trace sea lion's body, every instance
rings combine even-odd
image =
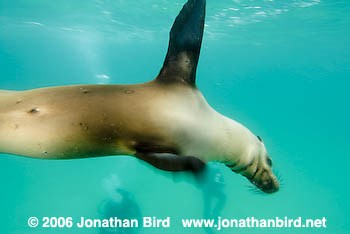
[[[164,141],[164,130],[160,127],[165,123],[160,123],[157,115],[160,109],[156,102],[161,100],[162,96],[169,96],[161,89],[151,87],[155,85],[145,83],[133,85],[83,85],[54,87],[9,93],[3,94],[0,103],[0,147],[0,151],[45,158],[73,158],[109,155],[134,153],[135,149],[140,144],[156,147],[171,149],[170,142]],[[149,145],[151,139],[158,139],[158,146],[153,144]],[[23,145],[29,147],[17,147]]]
[[[125,154],[133,155],[137,152],[159,152],[174,153],[184,155],[195,155],[205,162],[218,160],[219,146],[225,150],[221,142],[227,140],[237,143],[237,150],[245,147],[238,147],[247,140],[241,137],[235,141],[228,135],[224,136],[226,127],[227,131],[236,124],[236,128],[244,128],[243,126],[222,116],[209,106],[199,90],[184,85],[174,84],[162,84],[154,81],[146,83],[131,85],[78,85],[43,88],[25,91],[0,92],[0,152],[4,152],[40,158],[59,159],[67,159],[97,156]],[[215,151],[215,155],[207,153]],[[196,143],[201,145],[196,147]]]
[[[188,0],[177,17],[171,30],[168,51],[162,68],[157,78],[147,83],[128,85],[81,85],[41,88],[24,91],[10,91],[0,90],[0,152],[45,159],[69,159],[123,154],[135,156],[163,170],[178,171],[190,170],[195,172],[202,169],[208,161],[217,161],[225,163],[232,171],[242,174],[263,191],[269,193],[277,191],[279,187],[278,181],[271,171],[271,161],[261,140],[240,124],[218,113],[210,107],[196,86],[195,80],[204,27],[205,9],[205,0]]]

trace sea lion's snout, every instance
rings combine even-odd
[[[280,185],[276,177],[272,172],[271,170],[264,169],[260,172],[262,173],[257,174],[256,177],[251,179],[251,182],[262,191],[266,193],[274,193],[278,191],[280,187]]]

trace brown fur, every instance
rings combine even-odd
[[[133,154],[137,152],[156,152],[179,153],[179,147],[167,137],[167,131],[157,122],[157,100],[166,99],[170,94],[166,91],[180,85],[172,84],[172,88],[154,81],[146,83],[131,85],[80,85],[42,88],[33,90],[8,92],[0,96],[0,148],[1,152],[40,157],[50,155],[54,158],[86,157],[117,154]],[[23,145],[9,150],[5,150],[7,144],[14,144],[28,141],[27,137],[31,137],[31,147],[37,150],[27,150]],[[193,89],[186,86],[177,89]]]

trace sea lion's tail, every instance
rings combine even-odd
[[[195,87],[195,80],[196,72],[200,51],[204,28],[205,12],[206,0],[188,0],[175,20],[170,33],[170,38],[168,50],[163,66],[156,80],[160,82],[180,82]]]

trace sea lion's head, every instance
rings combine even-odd
[[[280,187],[279,181],[275,175],[272,171],[273,163],[271,158],[268,154],[266,150],[265,146],[260,136],[256,137],[259,141],[260,146],[258,148],[256,155],[254,155],[257,161],[255,168],[251,168],[247,171],[245,175],[252,184],[253,184],[262,191],[266,193],[273,193],[278,191]]]
[[[268,193],[273,193],[278,191],[280,187],[280,184],[276,176],[272,170],[273,165],[272,160],[268,154],[266,150],[265,146],[261,138],[257,136],[257,141],[254,148],[250,156],[251,159],[249,163],[239,165],[243,163],[225,163],[231,170],[244,176],[254,185],[263,192]]]

